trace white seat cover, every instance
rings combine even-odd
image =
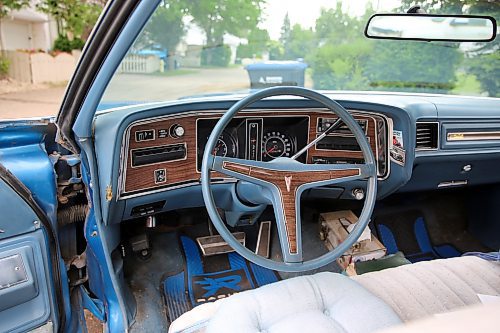
[[[422,262],[365,274],[354,277],[357,282],[391,306],[403,321],[408,321],[423,318],[434,314],[446,312],[470,305],[479,304],[480,300],[477,294],[482,294],[495,296],[500,295],[500,262],[487,261],[477,257],[466,256],[460,257]]]
[[[361,275],[352,279],[333,273],[323,273],[286,280],[249,291],[244,292],[216,302],[200,306],[183,315],[170,326],[169,332],[234,332],[241,333],[270,332],[370,332],[411,320],[479,303],[477,294],[500,295],[500,263],[491,262],[475,257],[461,257],[452,259],[436,260],[398,267]]]
[[[222,333],[229,332],[248,333],[265,332],[269,333],[312,332],[369,332],[400,323],[400,319],[390,307],[351,279],[340,274],[328,273],[320,273],[315,275],[299,277],[282,281],[253,290],[240,293],[218,302],[218,307],[206,328],[207,333],[217,332]],[[174,323],[171,328],[171,333],[179,326]]]

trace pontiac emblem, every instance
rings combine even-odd
[[[285,177],[285,182],[287,191],[290,192],[291,186],[292,176],[290,175],[286,176]]]

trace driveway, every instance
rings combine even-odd
[[[102,100],[108,102],[131,101],[158,101],[178,99],[182,97],[215,93],[240,91],[249,89],[250,86],[247,72],[241,67],[232,67],[234,68],[192,69],[179,70],[182,75],[164,76],[170,73],[145,75],[143,74],[117,74],[110,83]]]
[[[209,68],[181,69],[175,72],[147,74],[116,74],[107,88],[101,102],[111,105],[126,102],[141,102],[174,100],[183,97],[229,92],[248,91],[250,84],[247,72],[241,67],[232,67],[228,68]],[[57,115],[66,87],[65,85],[53,86],[48,85],[30,86],[22,86],[16,87],[14,83],[0,82],[0,119],[14,119]],[[312,87],[312,80],[306,75],[306,87]]]
[[[242,67],[225,68],[182,69],[175,73],[137,74],[116,74],[109,85],[103,98],[103,102],[117,103],[125,101],[135,101],[139,102],[171,100],[187,96],[245,90],[249,88],[249,81],[247,73]],[[57,87],[43,86],[28,86],[14,87],[15,83],[3,82],[0,91],[0,119],[14,119],[57,115],[66,87],[62,85]]]
[[[43,88],[34,90],[20,91],[0,94],[0,119],[14,119],[47,116],[56,115],[58,111],[64,94],[65,87],[61,87]]]

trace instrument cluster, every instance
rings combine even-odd
[[[262,161],[270,161],[279,157],[290,157],[298,151],[298,147],[304,146],[307,142],[309,127],[309,118],[304,116],[290,116],[287,117],[235,118],[227,127],[220,136],[213,153],[215,155]],[[198,170],[200,170],[202,157],[206,143],[217,120],[213,119],[198,119],[197,126],[197,164]],[[304,163],[306,159],[306,154],[297,159]]]

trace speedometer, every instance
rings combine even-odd
[[[263,137],[262,149],[263,151],[263,161],[269,161],[279,157],[288,157],[292,155],[293,149],[293,144],[290,138],[286,135],[278,131],[271,131],[266,133]]]

